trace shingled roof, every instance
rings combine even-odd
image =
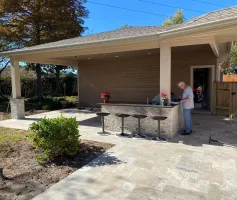
[[[12,51],[7,53],[30,51],[44,49],[48,49],[60,47],[65,47],[73,45],[91,44],[92,43],[107,41],[122,39],[138,37],[142,36],[155,35],[159,35],[169,33],[169,32],[183,29],[187,29],[201,25],[217,22],[223,20],[227,20],[233,18],[237,18],[237,6],[228,8],[208,13],[185,22],[182,24],[166,26],[144,26],[130,27],[96,34],[91,34],[91,35],[73,38],[49,43],[25,48]]]

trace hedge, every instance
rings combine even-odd
[[[77,92],[77,78],[72,76],[66,76],[60,79],[60,90],[58,93],[56,90],[56,78],[48,77],[42,77],[42,81],[43,95],[46,96],[53,96],[57,95],[64,96],[71,96],[76,94]],[[21,92],[23,97],[33,97],[37,96],[37,81],[36,77],[21,77]],[[9,77],[0,77],[0,96],[11,96],[11,78]]]

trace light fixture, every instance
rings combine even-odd
[[[120,56],[115,56],[115,58],[118,58]]]
[[[153,54],[149,52],[147,54],[149,55]]]
[[[88,58],[88,60],[91,60],[91,58]]]

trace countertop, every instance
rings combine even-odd
[[[156,105],[148,104],[132,104],[116,103],[98,103],[98,105],[109,106],[121,106],[136,107],[151,107],[155,108],[153,107],[158,108],[172,108],[177,105],[165,106]]]

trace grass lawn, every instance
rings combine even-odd
[[[96,142],[94,141],[82,140],[78,148],[78,154],[74,157],[66,158],[48,163],[45,165],[40,165],[34,158],[36,151],[32,146],[30,142],[27,138],[29,131],[5,128],[0,127],[0,168],[3,168],[4,176],[8,179],[2,180],[0,179],[0,199],[13,200],[26,200],[31,199],[44,191],[51,186],[91,161],[113,146],[111,144]]]
[[[26,137],[29,132],[25,130],[12,129],[0,127],[0,145],[5,144],[9,142],[19,142],[23,140],[26,140]]]

